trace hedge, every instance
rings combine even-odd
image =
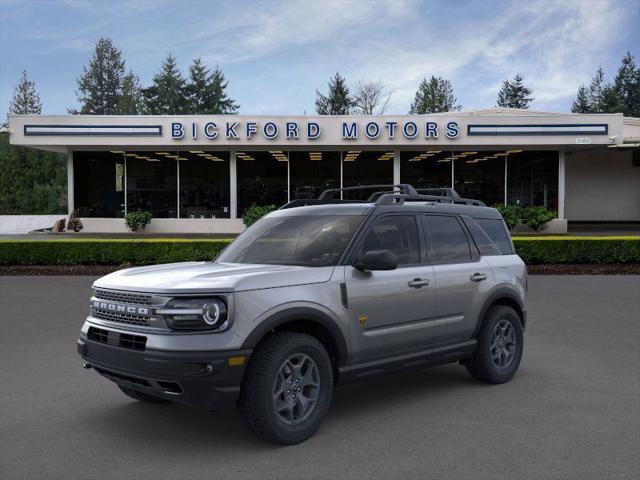
[[[0,265],[120,265],[124,264],[141,265],[187,261],[211,260],[231,241],[227,239],[141,239],[137,240],[123,239],[64,239],[62,240],[0,240]],[[640,237],[550,237],[517,237],[513,239],[517,252],[527,264],[591,264],[640,263]]]
[[[120,239],[70,239],[66,240],[46,240],[0,241],[0,265],[120,265],[124,264],[141,265],[187,261],[211,260],[231,241],[226,239],[205,240],[201,239],[188,240],[178,239],[142,239],[138,240]]]

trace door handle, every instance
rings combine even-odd
[[[470,278],[471,281],[479,282],[480,281],[488,279],[486,274],[478,273],[474,273]]]
[[[416,278],[411,281],[408,282],[408,286],[414,288],[420,288],[424,286],[428,286],[429,284],[429,279],[424,279]]]

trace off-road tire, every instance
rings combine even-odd
[[[334,386],[332,363],[324,346],[315,338],[307,334],[285,331],[273,333],[259,344],[252,355],[243,378],[238,406],[243,419],[253,433],[261,439],[284,445],[292,445],[305,441],[317,431],[326,416],[331,402]],[[314,408],[309,412],[309,416],[296,425],[288,425],[276,410],[274,398],[274,383],[286,360],[296,355],[308,356],[316,364],[319,381],[319,386]]]
[[[142,392],[118,385],[119,389],[126,395],[131,398],[142,402],[156,404],[161,404],[168,403],[170,402],[160,397],[155,396]]]
[[[521,319],[513,308],[501,305],[497,305],[490,308],[485,317],[477,338],[477,346],[473,356],[466,367],[471,376],[478,380],[489,383],[498,384],[510,381],[518,369],[523,354],[523,335]],[[499,367],[492,357],[492,342],[496,329],[499,324],[505,325],[505,321],[511,326],[515,340],[515,348],[510,362],[503,367]]]

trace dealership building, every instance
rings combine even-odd
[[[557,218],[549,226],[549,232],[567,232],[567,225],[583,223],[640,223],[640,118],[626,118],[621,114],[568,114],[506,109],[405,116],[250,116],[239,115],[153,116],[11,116],[9,120],[10,142],[17,145],[62,153],[68,157],[68,211],[78,210],[87,232],[125,232],[123,217],[127,212],[145,210],[154,215],[149,232],[236,233],[242,230],[241,216],[252,204],[280,206],[290,200],[315,198],[323,189],[361,185],[410,183],[418,188],[452,187],[463,197],[480,199],[488,205],[501,203],[545,207],[557,212]],[[344,193],[344,198],[359,198],[366,193]]]

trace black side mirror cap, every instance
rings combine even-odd
[[[360,261],[353,264],[353,267],[360,271],[393,270],[397,268],[398,264],[398,258],[392,251],[384,249],[379,250],[372,250],[365,252]]]

